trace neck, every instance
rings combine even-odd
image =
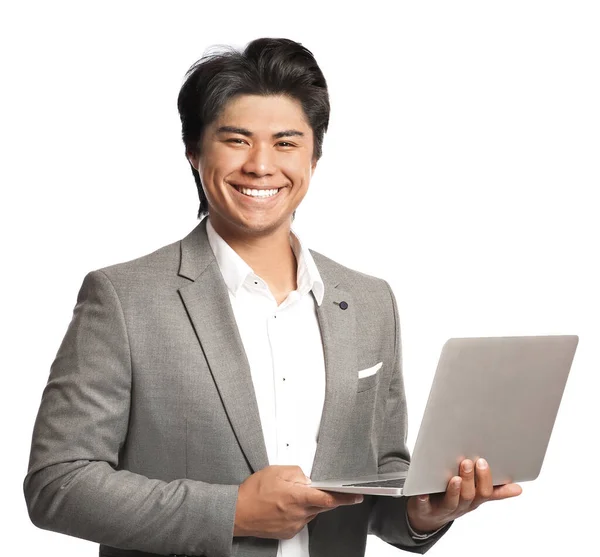
[[[297,262],[290,243],[290,225],[278,229],[270,233],[250,235],[246,234],[237,234],[221,224],[217,219],[210,219],[215,230],[240,257],[252,268],[254,272],[266,282],[278,303],[282,302],[292,290],[297,289]]]

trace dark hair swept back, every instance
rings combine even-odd
[[[191,66],[186,75],[178,97],[178,108],[182,125],[182,136],[187,155],[198,155],[204,130],[217,118],[226,105],[233,97],[244,94],[259,95],[286,95],[299,101],[314,135],[313,157],[317,160],[321,157],[323,138],[328,126],[330,107],[326,81],[312,53],[298,42],[281,38],[261,38],[250,42],[242,52],[229,47],[218,53],[207,54]],[[208,205],[198,171],[192,167],[200,199],[199,218],[208,213]]]

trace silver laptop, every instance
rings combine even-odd
[[[578,342],[578,336],[538,336],[471,338],[452,338],[443,347],[408,471],[312,482],[311,487],[332,491],[377,495],[402,496],[444,492],[450,479],[458,473],[459,463],[464,459],[486,458],[490,466],[494,485],[533,480],[539,475],[559,406]]]

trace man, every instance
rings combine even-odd
[[[400,363],[400,339],[396,302],[386,282],[345,268],[306,248],[291,231],[292,216],[305,195],[319,158],[330,113],[326,82],[312,54],[293,40],[260,39],[249,44],[242,54],[234,51],[206,57],[192,67],[178,97],[184,140],[200,195],[200,215],[209,214],[185,239],[139,259],[90,273],[84,280],[71,323],[54,362],[35,425],[29,469],[24,486],[30,517],[37,526],[100,542],[100,555],[308,556],[363,555],[368,531],[401,548],[424,553],[444,533],[451,521],[488,500],[519,495],[518,485],[493,488],[485,461],[465,462],[442,496],[403,499],[328,493],[308,487],[308,474],[314,479],[407,469],[409,458],[406,446],[406,411]]]

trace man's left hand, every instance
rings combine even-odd
[[[490,468],[484,459],[477,460],[476,465],[468,459],[461,462],[459,475],[452,478],[449,482],[445,493],[441,494],[413,496],[409,498],[407,506],[408,517],[411,527],[418,533],[426,533],[433,532],[455,519],[475,509],[487,501],[500,500],[517,496],[521,494],[522,490],[518,484],[507,484],[495,487],[493,486]]]

